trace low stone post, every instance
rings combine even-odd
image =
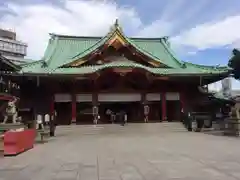
[[[239,102],[235,104],[235,107],[232,107],[231,114],[230,112],[230,117],[225,119],[225,122],[224,135],[237,136],[239,137],[240,135],[240,123]]]
[[[225,122],[224,135],[235,136],[239,137],[240,135],[240,119],[231,117],[226,119],[225,118]]]

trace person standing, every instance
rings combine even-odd
[[[121,125],[124,126],[125,124],[125,112],[123,111],[120,112],[120,117]]]
[[[54,110],[54,114],[50,120],[49,124],[50,128],[50,135],[51,137],[55,136],[56,124],[56,120],[57,112],[55,111]]]
[[[124,114],[124,122],[126,125],[128,117],[126,111]]]

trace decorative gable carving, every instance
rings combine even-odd
[[[132,61],[123,56],[109,56],[103,59],[106,60],[108,62],[132,62]]]
[[[117,19],[115,23],[112,27],[109,33],[105,36],[106,40],[103,37],[104,41],[104,44],[101,44],[98,48],[91,52],[87,55],[86,56],[72,62],[67,65],[69,67],[77,67],[83,65],[83,64],[88,65],[100,65],[111,62],[116,61],[116,57],[119,61],[123,54],[124,55],[129,58],[125,58],[125,60],[133,62],[142,64],[143,65],[152,67],[156,67],[165,66],[162,64],[152,59],[143,53],[139,50],[134,47],[128,39],[123,33],[118,23]],[[118,56],[112,57],[117,54]],[[121,61],[123,60],[122,58]]]
[[[117,32],[113,35],[113,36],[106,44],[109,46],[111,46],[115,48],[115,49],[119,49],[121,46],[125,46],[129,43],[124,39],[124,37]]]

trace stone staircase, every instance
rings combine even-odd
[[[58,126],[56,130],[57,134],[62,135],[80,134],[83,135],[94,135],[115,134],[119,134],[126,135],[133,134],[131,135],[138,134],[151,134],[166,133],[183,132],[187,132],[186,128],[185,128],[181,122],[164,122],[162,123],[129,123],[124,126],[122,126],[118,124],[108,124],[88,125],[78,125],[62,126]]]

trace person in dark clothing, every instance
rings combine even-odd
[[[54,114],[51,119],[49,123],[50,132],[50,136],[52,137],[55,136],[56,124],[56,112],[55,110]]]
[[[120,117],[121,125],[124,126],[126,121],[125,120],[125,114],[127,114],[123,111],[120,112]]]
[[[55,120],[51,120],[49,124],[50,128],[50,135],[51,137],[55,136],[55,131],[56,127],[54,121]]]

